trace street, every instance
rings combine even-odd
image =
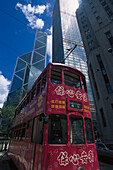
[[[99,164],[100,170],[113,170],[113,165],[112,165],[102,162],[99,161]]]

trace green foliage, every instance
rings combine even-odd
[[[17,93],[14,97],[12,104],[12,106],[16,107],[19,103],[20,102],[20,98],[18,94]]]
[[[2,122],[0,126],[0,131],[6,133],[10,133],[11,131],[13,120],[15,112],[15,107],[13,106],[6,106],[8,107],[4,107],[2,108],[0,113],[2,118]]]

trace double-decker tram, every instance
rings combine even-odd
[[[62,64],[50,63],[44,70],[32,87],[25,96],[16,108],[14,120],[12,130],[11,139],[8,153],[9,157],[14,161],[19,170],[84,170],[98,170],[99,168],[96,149],[91,115],[86,84],[85,76],[81,72],[76,69],[66,65]]]

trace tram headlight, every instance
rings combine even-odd
[[[85,170],[85,168],[81,167],[79,167],[78,170]]]

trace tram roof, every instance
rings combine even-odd
[[[85,75],[80,71],[74,67],[64,64],[60,63],[50,63],[46,66],[48,67],[48,65],[61,66],[69,68],[75,70],[85,77]]]

